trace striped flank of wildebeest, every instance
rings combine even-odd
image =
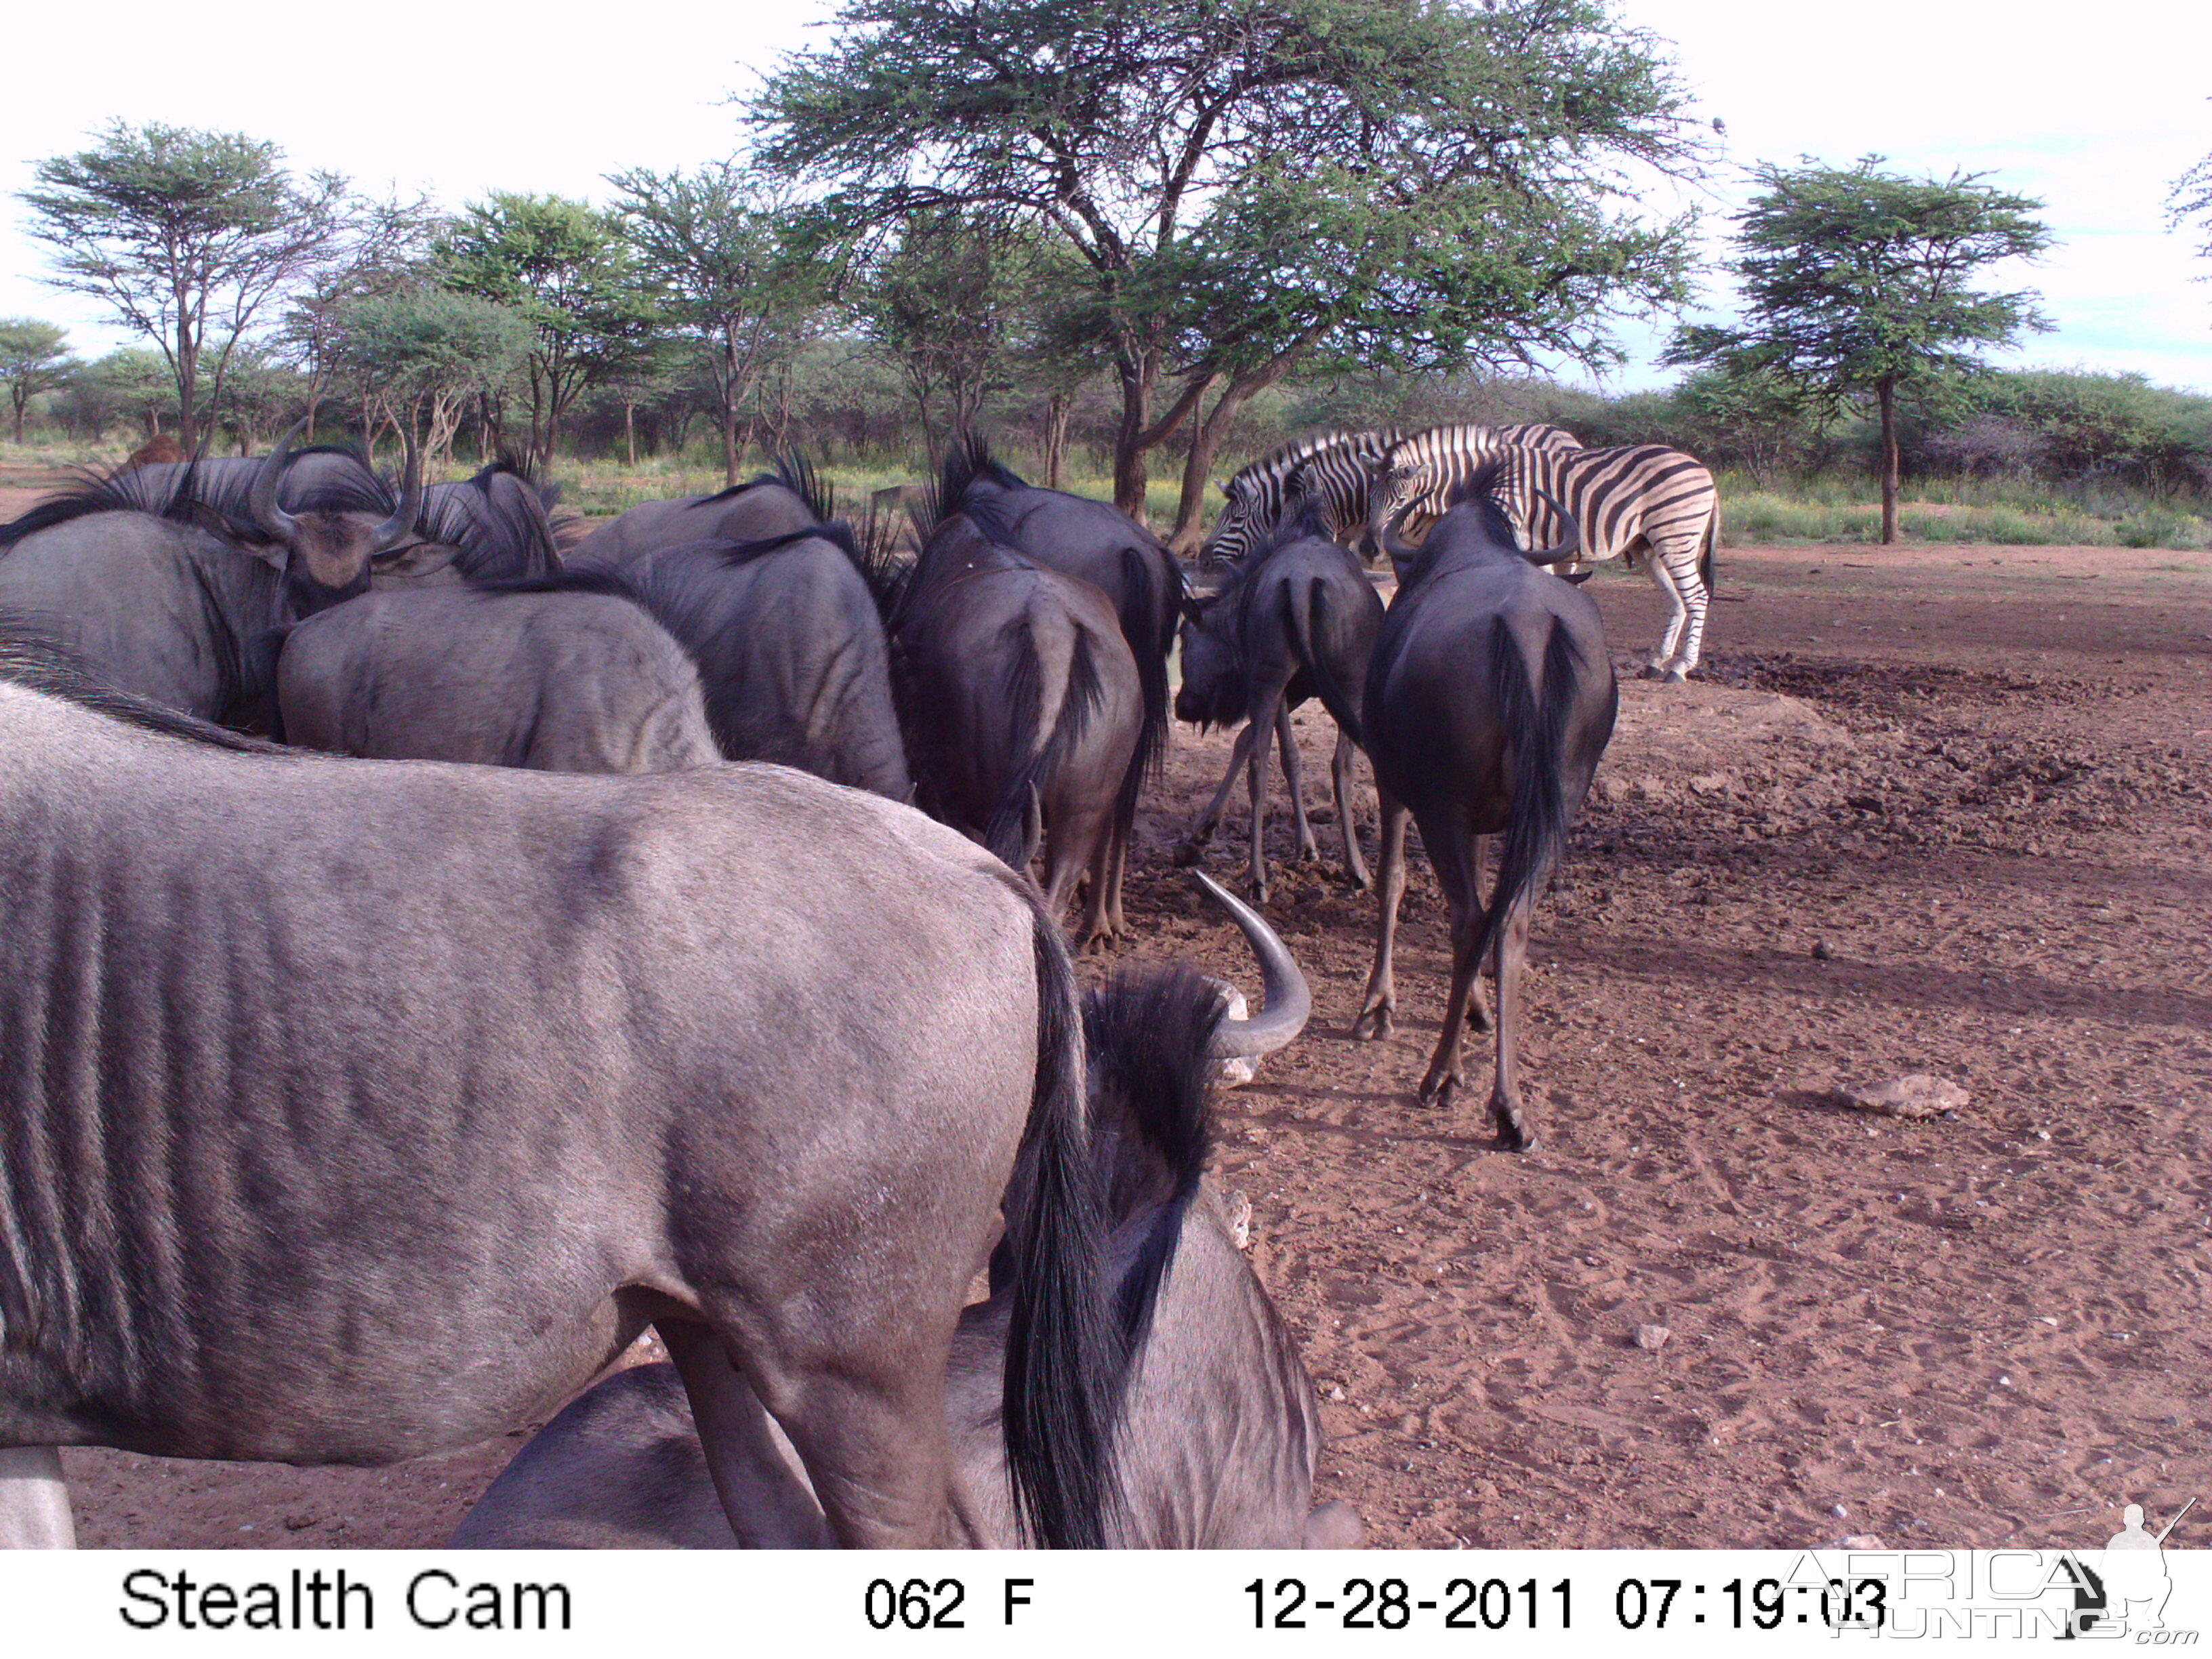
[[[1366,465],[1362,506],[1369,544],[1379,553],[1384,526],[1390,525],[1395,536],[1417,545],[1448,508],[1455,495],[1486,465],[1519,449],[1577,451],[1581,441],[1564,428],[1543,423],[1519,423],[1497,427],[1458,423],[1432,427],[1402,437]]]
[[[1581,537],[1580,560],[1641,559],[1670,610],[1662,641],[1644,671],[1644,677],[1680,682],[1698,663],[1705,614],[1713,586],[1712,559],[1718,532],[1718,500],[1712,474],[1692,456],[1662,446],[1642,445],[1597,450],[1522,450],[1510,457],[1490,490],[1511,519],[1525,548],[1553,546],[1565,539],[1565,514],[1571,515]]]
[[[1347,548],[1358,548],[1364,527],[1368,468],[1403,434],[1395,426],[1366,431],[1330,430],[1275,447],[1237,472],[1221,489],[1227,500],[1200,556],[1204,563],[1238,565],[1272,543],[1276,530],[1301,498],[1316,497],[1329,538]]]

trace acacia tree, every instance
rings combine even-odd
[[[1989,265],[2040,254],[2052,237],[2033,215],[2043,203],[1984,185],[1984,173],[1917,179],[1877,171],[1884,157],[1869,155],[1848,169],[1808,162],[1795,169],[1762,163],[1753,172],[1761,191],[1736,218],[1739,258],[1730,268],[1742,288],[1746,313],[1741,327],[1697,325],[1678,331],[1666,361],[1771,373],[1832,407],[1845,399],[1872,399],[1880,419],[1883,544],[1896,541],[1899,468],[1896,408],[1899,392],[1922,392],[1981,367],[1980,349],[2013,345],[2022,331],[2051,326],[2036,311],[2034,291],[1986,292],[1972,285]]]
[[[82,366],[66,345],[66,331],[62,327],[29,317],[0,318],[0,383],[6,386],[12,406],[14,443],[23,444],[25,407],[31,398],[61,386]]]
[[[198,411],[218,403],[232,354],[264,307],[313,266],[339,232],[349,203],[344,179],[317,172],[301,187],[284,172],[278,147],[238,134],[149,124],[139,130],[117,120],[95,149],[40,161],[33,171],[40,187],[18,195],[30,210],[29,234],[55,250],[55,274],[43,279],[52,287],[101,300],[159,347],[176,382],[182,444],[197,447]],[[203,351],[212,342],[217,346],[206,396],[200,388]]]
[[[532,410],[531,454],[540,467],[550,461],[562,417],[584,388],[628,359],[638,339],[649,331],[655,318],[647,285],[638,274],[616,217],[572,198],[494,191],[486,203],[470,204],[437,241],[445,281],[454,290],[509,307],[532,325],[536,340],[525,364]]]
[[[279,331],[287,355],[305,378],[307,438],[314,441],[320,403],[329,389],[342,313],[360,300],[390,296],[422,285],[428,262],[431,239],[441,219],[425,196],[405,201],[395,196],[359,203],[336,239],[294,295]]]
[[[356,381],[366,421],[378,413],[404,427],[416,438],[426,468],[450,459],[453,442],[465,414],[486,390],[499,388],[519,372],[534,342],[530,324],[514,311],[487,301],[427,284],[356,299],[335,313],[331,356],[334,368]]]
[[[1444,361],[1478,340],[1485,351],[1601,350],[1591,307],[1602,296],[1672,295],[1686,229],[1607,214],[1630,195],[1629,162],[1679,170],[1703,159],[1671,71],[1648,35],[1615,25],[1598,0],[1453,0],[1415,8],[1397,0],[848,0],[830,45],[793,58],[750,104],[764,166],[830,188],[828,205],[855,234],[938,209],[990,209],[1047,228],[1081,254],[1122,394],[1115,461],[1116,504],[1142,512],[1147,453],[1182,426],[1211,392],[1224,401],[1196,435],[1208,444],[1245,399],[1333,338],[1348,353],[1388,339]],[[1478,203],[1510,206],[1516,258],[1505,262]]]
[[[656,304],[667,322],[702,343],[714,385],[727,484],[737,483],[747,429],[763,371],[794,332],[794,321],[819,305],[826,291],[826,276],[796,211],[732,162],[709,163],[690,174],[637,169],[607,177],[618,193],[613,207],[627,240],[657,284]]]

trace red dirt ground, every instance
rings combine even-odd
[[[1317,1013],[1307,1036],[1223,1103],[1218,1172],[1254,1199],[1255,1264],[1304,1341],[1329,1431],[1318,1495],[1351,1500],[1377,1544],[1438,1547],[1796,1546],[1869,1534],[1890,1546],[2100,1543],[2129,1500],[2162,1518],[2212,1487],[2212,1185],[2207,1182],[2212,1062],[2212,555],[2094,549],[1728,550],[1698,684],[1671,689],[1626,680],[1620,726],[1555,890],[1540,908],[1522,1054],[1538,1150],[1521,1158],[1495,1150],[1482,1120],[1487,1051],[1452,1110],[1423,1110],[1410,1096],[1436,1036],[1446,963],[1437,890],[1418,860],[1400,941],[1400,1033],[1378,1044],[1348,1038],[1371,951],[1373,901],[1340,884],[1324,810],[1320,865],[1291,866],[1285,818],[1272,913],[1315,981]],[[437,1546],[516,1442],[514,1438],[379,1472],[163,1463],[106,1452],[68,1452],[82,1540],[140,1547]],[[1130,959],[1181,955],[1249,981],[1249,963],[1169,854],[1226,759],[1228,736],[1182,733],[1142,823]],[[1955,1118],[1902,1122],[1832,1105],[1836,1084],[1919,1071],[1953,1079],[1972,1094]],[[1608,574],[1591,585],[1624,666],[1656,637],[1658,601],[1644,580]],[[1300,714],[1311,799],[1334,728],[1312,708]],[[1211,867],[1238,869],[1243,816],[1233,810]],[[1656,1352],[1632,1340],[1644,1322],[1672,1330]],[[2212,1538],[2193,1515],[2172,1542]]]

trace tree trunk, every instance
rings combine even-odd
[[[1207,477],[1214,455],[1237,414],[1254,395],[1275,383],[1287,372],[1297,355],[1294,351],[1283,354],[1254,374],[1233,380],[1204,421],[1194,427],[1185,467],[1176,525],[1169,543],[1172,551],[1187,556],[1196,553],[1202,541]]]
[[[1150,352],[1138,352],[1124,357],[1116,368],[1123,391],[1123,409],[1116,433],[1114,461],[1114,505],[1142,525],[1146,520],[1146,473],[1144,438],[1154,375],[1154,363]]]
[[[1895,377],[1885,376],[1877,384],[1880,413],[1881,457],[1882,545],[1893,544],[1897,539],[1899,478],[1899,450],[1895,428],[1894,401]]]
[[[20,447],[24,441],[24,417],[26,398],[19,392],[14,395],[14,443]]]
[[[635,401],[626,398],[623,403],[624,413],[626,451],[626,465],[634,471],[637,465],[635,424]]]
[[[1045,435],[1045,455],[1047,487],[1056,489],[1061,486],[1068,424],[1072,410],[1073,396],[1069,392],[1054,392],[1048,398]]]

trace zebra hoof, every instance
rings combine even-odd
[[[1681,684],[1686,681],[1686,671],[1680,666],[1668,669],[1662,676],[1663,684]]]
[[[1647,680],[1653,680],[1660,678],[1662,675],[1662,669],[1656,664],[1647,664],[1640,670],[1639,678]]]

